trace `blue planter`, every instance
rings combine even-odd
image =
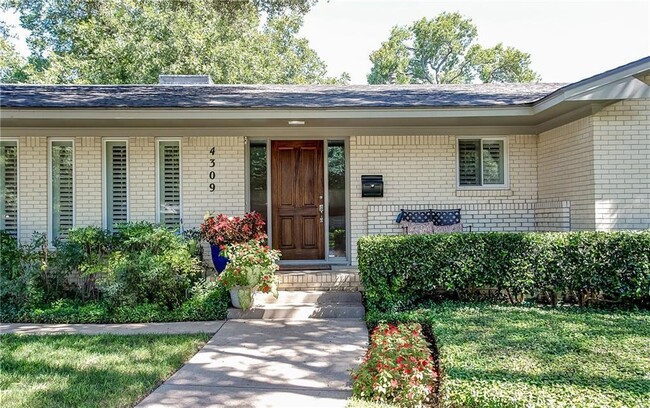
[[[228,262],[228,258],[220,255],[221,250],[220,246],[212,245],[211,243],[211,256],[214,267],[218,274],[222,272],[225,268]]]

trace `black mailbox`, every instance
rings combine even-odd
[[[362,191],[362,197],[383,197],[383,176],[379,175],[361,175]]]

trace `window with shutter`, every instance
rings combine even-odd
[[[4,141],[0,143],[0,229],[16,237],[18,232],[18,150],[16,142],[6,142]]]
[[[158,169],[159,179],[158,183],[159,201],[159,222],[168,227],[174,229],[179,229],[181,225],[181,202],[180,157],[180,145],[178,141],[159,141],[158,162]]]
[[[482,161],[483,185],[504,185],[504,162],[503,141],[487,140],[482,143]]]
[[[51,236],[52,240],[67,238],[68,230],[72,228],[74,223],[74,194],[73,169],[74,165],[73,148],[73,142],[69,141],[53,141],[51,145]]]
[[[486,138],[480,139],[458,139],[458,175],[459,186],[464,187],[474,187],[479,186],[496,187],[505,186],[506,182],[505,147],[505,141]]]
[[[461,186],[480,186],[481,175],[480,173],[481,169],[479,150],[480,152],[480,141],[476,140],[459,140],[459,178]]]
[[[128,222],[128,165],[127,146],[126,142],[120,141],[118,142],[107,142],[106,145],[106,206],[105,210],[107,227],[111,231],[116,224]]]

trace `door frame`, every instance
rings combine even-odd
[[[250,145],[254,142],[262,142],[266,144],[267,158],[267,212],[269,244],[272,248],[273,223],[272,218],[272,195],[271,184],[272,180],[271,157],[271,141],[277,140],[284,141],[298,141],[323,140],[323,171],[324,193],[324,226],[323,230],[324,250],[324,258],[317,260],[280,260],[281,264],[300,264],[311,263],[316,264],[321,263],[337,265],[350,265],[351,257],[351,217],[350,170],[349,137],[306,137],[244,137],[245,149],[245,210],[250,212]],[[346,258],[329,258],[329,191],[328,168],[328,147],[330,141],[342,141],[344,145],[346,177],[345,176],[346,202]]]

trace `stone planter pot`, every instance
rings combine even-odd
[[[253,306],[254,288],[247,287],[236,286],[230,289],[230,294],[231,300],[233,307],[246,310],[251,308]]]
[[[221,251],[220,246],[216,245],[210,244],[212,262],[218,275],[224,270],[228,262],[228,258],[220,255]]]

